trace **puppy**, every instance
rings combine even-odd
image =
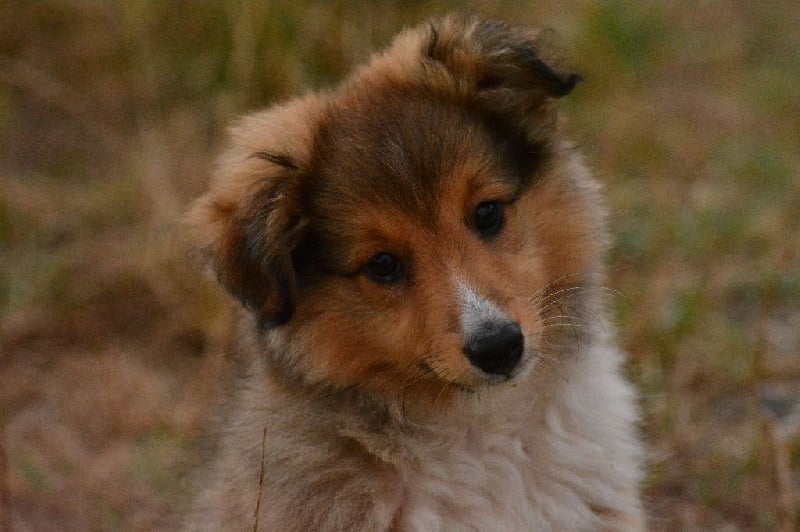
[[[246,117],[237,125],[209,192],[194,204],[188,223],[221,284],[243,304],[243,371],[220,435],[219,454],[201,480],[187,528],[217,530],[495,530],[637,530],[645,527],[638,491],[642,453],[635,429],[637,418],[634,394],[618,373],[622,356],[613,345],[604,307],[601,271],[606,235],[599,189],[573,147],[561,137],[553,104],[580,80],[553,60],[542,33],[466,16],[449,16],[406,32],[331,93],[309,95]]]

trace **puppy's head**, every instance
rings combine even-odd
[[[579,77],[565,72],[549,57],[540,34],[474,18],[451,16],[400,35],[394,44],[329,95],[308,97],[244,119],[233,131],[233,144],[224,157],[210,191],[196,203],[189,220],[221,283],[253,313],[270,348],[266,354],[278,369],[307,382],[362,389],[389,395],[414,391],[437,399],[449,393],[519,379],[538,362],[557,356],[553,335],[567,310],[557,304],[589,282],[603,242],[592,182],[557,135],[553,101],[571,91]]]

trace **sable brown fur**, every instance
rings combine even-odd
[[[256,501],[264,530],[299,530],[608,529],[638,529],[644,527],[637,489],[641,451],[635,432],[636,410],[632,392],[619,375],[620,354],[612,346],[601,290],[605,229],[599,190],[573,148],[561,136],[554,104],[574,88],[580,77],[560,66],[543,33],[455,14],[401,34],[392,45],[328,94],[307,96],[244,118],[237,126],[208,193],[198,200],[187,218],[194,237],[222,285],[244,305],[242,342],[246,367],[221,436],[219,456],[199,483],[200,492],[187,528],[236,529],[251,527]],[[474,356],[470,346],[499,342],[501,329],[519,331],[496,356],[508,367]],[[398,268],[389,281],[376,280],[370,261],[387,254]],[[267,428],[262,485],[259,481],[262,431]],[[497,213],[491,232],[478,215],[486,210]]]

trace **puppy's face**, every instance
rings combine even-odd
[[[195,207],[194,222],[221,280],[255,315],[272,344],[269,355],[279,368],[308,382],[363,389],[393,396],[410,391],[437,399],[455,390],[473,389],[523,378],[535,365],[557,355],[554,340],[565,323],[563,301],[588,283],[598,249],[597,224],[590,182],[556,135],[550,100],[570,90],[576,80],[549,67],[540,56],[535,37],[498,24],[453,17],[400,37],[392,49],[376,59],[331,97],[297,101],[244,122],[211,192]]]

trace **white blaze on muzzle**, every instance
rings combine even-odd
[[[460,299],[463,352],[473,366],[488,375],[510,377],[522,357],[524,346],[524,338],[518,324],[490,300],[481,296],[465,282],[456,279]]]
[[[461,322],[462,332],[465,341],[472,336],[482,333],[496,325],[513,321],[490,300],[479,295],[475,290],[462,280],[456,279],[455,283],[458,289],[461,309]]]

